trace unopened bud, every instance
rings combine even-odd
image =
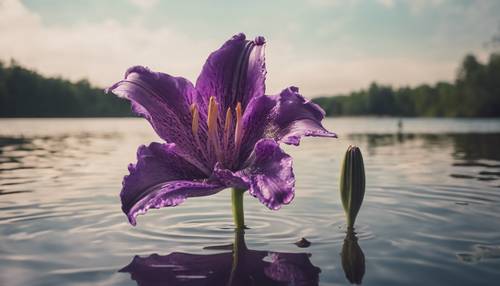
[[[363,159],[359,148],[351,145],[347,150],[342,167],[340,181],[340,193],[342,202],[346,215],[348,228],[353,228],[356,217],[361,207],[365,192],[365,175]]]

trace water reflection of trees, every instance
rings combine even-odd
[[[304,253],[289,253],[255,250],[251,250],[246,247],[243,231],[236,231],[234,243],[228,246],[213,247],[209,249],[230,250],[233,251],[206,255],[174,252],[164,256],[153,254],[147,257],[135,256],[131,263],[119,271],[131,273],[131,279],[136,281],[138,285],[233,285],[237,286],[254,285],[300,285],[305,286],[318,285],[320,268],[313,266],[310,260],[310,254]]]
[[[392,133],[390,134],[354,134],[349,136],[350,140],[366,142],[368,148],[375,152],[374,148],[399,145],[409,143],[416,140],[422,141],[424,148],[428,148],[446,146],[452,146],[453,150],[453,158],[463,160],[493,160],[500,161],[500,133],[481,133],[447,134],[412,134]]]
[[[460,134],[453,136],[454,150],[454,155],[456,159],[459,159],[469,161],[484,159],[485,160],[493,160],[500,161],[500,134]]]
[[[411,134],[398,133],[394,134],[361,134],[351,135],[349,139],[352,140],[365,143],[367,146],[368,155],[375,156],[381,147],[385,147],[398,146],[407,150],[411,150],[413,143],[418,141],[420,147],[429,151],[434,150],[441,152],[449,148],[452,159],[451,167],[476,167],[481,170],[474,169],[473,173],[468,172],[465,174],[460,170],[452,172],[450,176],[455,178],[464,179],[471,179],[483,181],[492,181],[500,179],[500,133],[475,133],[453,134]]]

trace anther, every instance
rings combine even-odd
[[[195,137],[196,139],[198,135],[199,119],[199,115],[196,104],[193,103],[190,108],[191,113],[192,117],[192,132]]]
[[[219,161],[222,159],[220,150],[218,132],[217,133],[218,127],[217,123],[218,113],[218,105],[216,101],[214,96],[211,96],[210,99],[208,109],[208,116],[207,120],[208,130],[208,143],[213,145],[217,158]]]
[[[212,96],[211,96],[209,101],[208,112],[207,120],[208,132],[211,133],[215,131],[216,130],[217,118],[217,104],[214,97]]]
[[[241,104],[242,103],[238,102],[236,108],[236,118],[235,137],[235,145],[237,149],[238,151],[240,146],[243,134],[242,110]]]
[[[227,149],[228,147],[229,135],[229,131],[231,126],[232,116],[231,108],[228,108],[226,113],[224,131],[224,148]]]

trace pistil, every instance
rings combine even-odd
[[[219,138],[219,125],[218,112],[219,106],[214,96],[210,96],[207,114],[207,143],[206,147],[208,152],[207,157],[208,160],[213,160],[215,155],[215,159],[219,162],[227,164],[228,167],[233,165],[238,156],[243,137],[243,123],[242,119],[243,115],[242,105],[239,101],[233,110],[230,106],[226,111],[222,138]],[[202,148],[201,146],[199,134],[199,123],[200,117],[198,108],[196,104],[191,104],[190,109],[192,120],[192,131],[195,142],[198,148]],[[232,134],[234,134],[234,150],[230,141]],[[234,124],[233,122],[233,116],[237,116]]]
[[[236,154],[239,154],[239,151],[243,135],[243,130],[242,113],[243,115],[241,104],[242,103],[238,102],[236,108],[236,118],[235,137],[235,150]]]
[[[224,142],[223,140],[224,146],[224,150],[226,150],[230,147],[228,145],[229,143],[229,132],[231,128],[232,122],[232,113],[231,108],[228,108],[226,113],[224,131]]]

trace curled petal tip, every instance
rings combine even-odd
[[[299,92],[299,88],[295,86],[290,86],[289,88],[292,92],[297,93]]]
[[[275,201],[266,201],[259,199],[265,206],[271,210],[275,211],[279,210],[285,205],[286,205],[290,204],[293,200],[295,196],[295,188],[291,188],[293,189],[290,189],[288,194],[284,197]]]
[[[258,36],[254,39],[254,43],[257,45],[262,45],[266,43],[266,41],[264,37],[262,36]]]
[[[239,33],[233,36],[233,40],[246,40],[246,35],[243,33]]]
[[[114,92],[113,91],[123,82],[121,81],[119,81],[117,82],[111,86],[105,89],[104,90],[105,94],[109,94]],[[123,96],[117,95],[118,97],[122,97]]]
[[[131,163],[129,163],[128,167],[128,171],[132,173],[133,172],[135,171],[135,164]]]
[[[137,66],[133,66],[127,69],[125,73],[124,77],[126,80],[128,76],[132,73],[149,73],[151,72],[149,68],[148,67],[136,65]]]
[[[271,204],[267,206],[272,210],[278,210],[282,208],[282,206],[290,204],[293,200],[295,196],[295,188],[293,187],[285,197],[279,202],[274,202],[274,204]]]
[[[137,223],[136,218],[134,215],[127,215],[129,223],[133,226],[135,227]]]
[[[297,146],[301,145],[300,144],[300,141],[301,137],[299,136],[291,136],[284,138],[282,141],[286,144]]]

